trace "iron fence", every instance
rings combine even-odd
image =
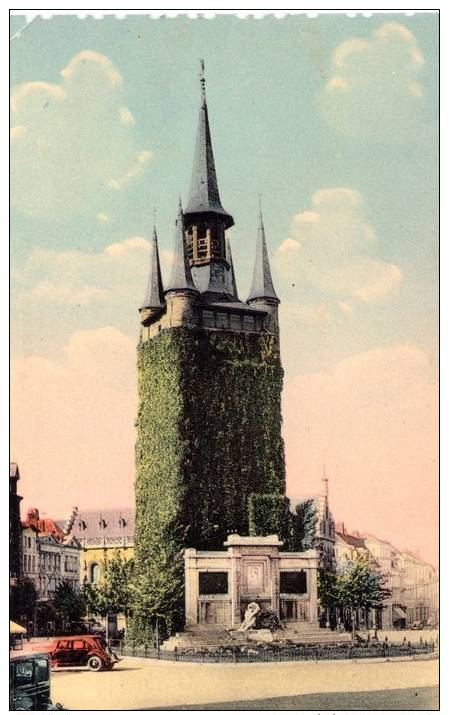
[[[131,646],[120,643],[116,650],[120,655],[180,662],[221,663],[253,663],[260,662],[307,661],[361,659],[381,657],[386,658],[393,658],[403,656],[411,657],[417,655],[432,654],[435,650],[435,643],[431,641],[422,643],[393,643],[389,642],[357,644],[325,645],[290,645],[269,646],[258,648],[247,646],[220,646],[213,650],[180,648],[172,651],[165,651],[155,648]]]

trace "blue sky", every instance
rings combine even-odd
[[[116,331],[115,339],[134,345],[138,332],[137,309],[144,291],[154,206],[165,274],[169,269],[178,195],[187,200],[199,99],[199,57],[205,58],[209,114],[222,203],[236,221],[230,232],[240,298],[248,293],[256,237],[258,196],[261,192],[274,280],[281,302],[282,357],[286,373],[286,431],[295,434],[305,426],[288,422],[289,405],[297,405],[293,384],[311,374],[335,375],[343,362],[364,355],[368,361],[382,349],[390,356],[383,365],[387,373],[407,355],[412,364],[403,367],[432,390],[436,381],[438,188],[437,140],[438,100],[438,15],[417,13],[349,18],[344,15],[247,20],[229,16],[207,19],[131,17],[81,20],[70,16],[36,19],[12,41],[12,254],[13,356],[20,366],[22,394],[25,377],[46,364],[46,376],[66,368],[71,344],[83,334],[88,342],[106,328]],[[293,491],[313,488],[303,472],[317,469],[311,455],[302,467],[292,467]],[[18,443],[18,455],[30,468],[40,460],[49,466],[50,441],[44,454]],[[114,363],[112,383],[128,385],[124,364]],[[23,16],[12,17],[11,36],[26,24]],[[57,389],[40,375],[45,395]],[[113,472],[132,471],[129,461]],[[295,453],[289,461],[294,465],[303,458]],[[105,444],[90,445],[101,453]]]

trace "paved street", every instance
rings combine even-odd
[[[438,710],[439,697],[438,688],[436,687],[403,689],[398,690],[353,692],[347,693],[319,693],[249,701],[237,701],[199,705],[198,704],[163,709],[196,710],[318,710],[397,710],[401,711],[412,710]]]
[[[52,682],[52,699],[70,709],[150,709],[183,708],[209,705],[215,709],[224,704],[228,707],[244,706],[253,709],[269,709],[270,700],[273,709],[295,709],[314,702],[313,708],[337,707],[331,703],[338,703],[346,709],[360,709],[360,701],[387,709],[437,709],[438,660],[375,662],[320,662],[223,665],[208,665],[153,661],[135,658],[126,658],[111,672],[92,673],[85,670],[54,672]]]

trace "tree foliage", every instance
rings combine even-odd
[[[390,595],[390,591],[384,585],[387,578],[382,574],[363,556],[359,556],[353,560],[350,560],[339,569],[337,573],[336,586],[336,597],[337,605],[342,608],[348,608],[354,611],[360,608],[377,608],[382,606],[382,602]]]
[[[117,551],[111,559],[105,560],[103,581],[98,584],[85,584],[83,587],[83,596],[90,613],[102,616],[121,613],[126,617],[130,614],[133,595],[134,560],[123,560]]]
[[[33,581],[27,578],[19,580],[18,584],[10,589],[10,616],[15,620],[32,620],[37,601],[38,594]]]
[[[289,551],[304,551],[313,548],[316,534],[316,526],[318,518],[314,499],[308,499],[297,504],[294,512],[291,516]]]
[[[279,494],[251,494],[249,498],[248,507],[249,535],[262,536],[277,534],[286,544],[288,542],[290,533],[290,502],[288,498]]]
[[[53,602],[55,610],[60,617],[65,621],[74,621],[78,620],[85,615],[86,609],[85,602],[82,595],[79,591],[74,589],[70,582],[66,581],[62,581],[56,589]]]
[[[336,573],[320,568],[318,571],[318,599],[320,607],[327,609],[332,609],[339,605],[338,598],[338,592],[337,588],[338,578]]]

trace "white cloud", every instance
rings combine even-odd
[[[309,373],[299,375],[285,385],[283,407],[289,494],[294,495],[319,493],[322,464],[326,464],[330,479],[331,502],[334,515],[354,528],[366,529],[412,547],[419,543],[426,554],[434,559],[437,542],[436,520],[438,497],[438,391],[436,371],[422,351],[414,345],[393,345],[353,355],[339,362],[332,372]]]
[[[108,507],[132,504],[132,487],[134,475],[134,422],[136,415],[135,341],[128,338],[115,328],[106,327],[101,329],[79,331],[73,334],[64,349],[63,360],[57,361],[35,356],[21,358],[12,362],[12,410],[11,419],[12,453],[20,465],[25,507],[36,506],[58,517],[75,504],[82,508]]]
[[[392,135],[397,141],[406,126],[418,121],[421,110],[420,100],[425,92],[419,78],[424,59],[413,34],[402,24],[395,22],[388,22],[379,27],[367,38],[349,38],[335,49],[332,60],[332,73],[320,96],[320,105],[327,120],[338,129],[353,133]]]
[[[37,249],[33,251],[23,269],[13,277],[19,287],[20,301],[20,310],[25,310],[30,301],[38,298],[42,307],[46,304],[84,305],[98,303],[106,304],[112,313],[119,306],[134,313],[142,301],[148,277],[150,242],[141,236],[132,236],[122,241],[109,244],[100,253],[87,253],[79,251],[56,251]],[[172,251],[162,250],[160,256],[163,275],[167,280],[173,254]]]
[[[54,84],[40,81],[26,82],[13,88],[11,103],[12,126],[11,135],[11,184],[12,204],[26,213],[46,217],[50,215],[100,211],[111,190],[122,187],[142,176],[152,153],[137,146],[133,127],[135,121],[129,109],[123,103],[121,75],[108,57],[94,51],[86,50],[75,55],[61,72],[61,84]]]
[[[146,164],[152,157],[152,153],[146,150],[142,150],[135,158],[129,169],[120,177],[116,179],[109,179],[107,183],[108,186],[114,189],[120,189],[132,180],[140,176],[144,173]]]
[[[339,296],[339,308],[349,314],[349,298],[367,303],[384,299],[397,288],[402,279],[400,267],[370,256],[377,242],[374,229],[367,219],[363,198],[358,191],[344,187],[319,190],[312,196],[312,207],[295,215],[290,228],[290,236],[279,247],[274,258],[274,267],[283,279],[298,285],[305,281],[324,294]]]

